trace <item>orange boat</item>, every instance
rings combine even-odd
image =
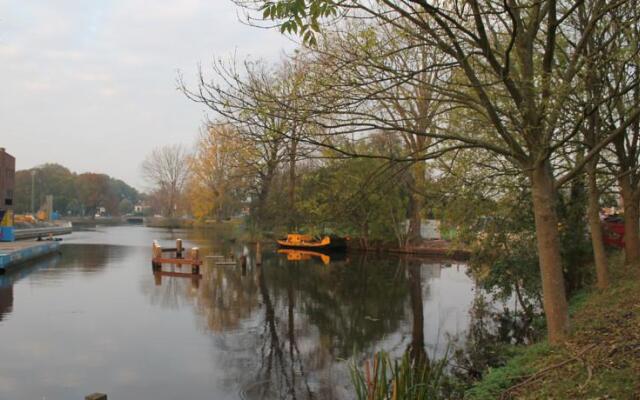
[[[346,250],[347,241],[346,239],[333,236],[324,236],[321,240],[315,239],[310,235],[296,234],[288,234],[286,239],[281,239],[277,240],[278,246],[285,248],[316,250],[321,250],[342,251]]]

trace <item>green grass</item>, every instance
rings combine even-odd
[[[565,343],[553,347],[545,342],[523,348],[503,367],[488,371],[481,381],[465,392],[465,399],[478,400],[505,398],[536,399],[640,399],[640,275],[638,267],[623,266],[621,255],[617,254],[609,259],[612,283],[609,289],[602,291],[594,289],[581,291],[571,299],[572,331]]]
[[[465,393],[465,398],[477,400],[490,400],[498,398],[502,392],[510,387],[522,378],[536,372],[531,365],[533,361],[541,357],[547,356],[552,350],[545,341],[525,348],[518,348],[515,354],[504,367],[497,368],[489,370],[482,381],[478,384],[474,386]]]

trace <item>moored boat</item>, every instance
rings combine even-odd
[[[321,239],[316,239],[309,235],[297,234],[288,234],[286,239],[278,239],[277,242],[280,247],[287,248],[302,249],[321,250],[342,251],[346,250],[347,244],[347,239],[334,236],[325,236]]]

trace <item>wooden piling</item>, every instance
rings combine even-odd
[[[192,289],[196,289],[195,290],[199,289],[200,276],[193,276],[191,279]]]
[[[178,258],[182,258],[183,252],[183,246],[182,239],[178,238],[177,240],[176,238],[176,257]]]
[[[158,242],[154,240],[152,244],[152,268],[153,270],[157,270],[161,268],[161,264],[157,262],[155,260],[162,257],[162,249],[158,243]]]
[[[262,257],[260,241],[257,241],[256,246],[256,265],[261,265],[262,263]]]
[[[192,273],[195,274],[199,274],[200,256],[199,247],[195,247],[191,249],[191,254],[190,258],[195,262],[192,265]]]

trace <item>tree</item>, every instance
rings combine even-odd
[[[178,203],[188,176],[188,155],[186,149],[181,145],[168,145],[155,148],[144,160],[141,167],[143,176],[154,188],[162,205],[162,211],[166,216],[173,217],[178,209]]]
[[[120,202],[118,206],[118,210],[121,215],[123,215],[130,214],[134,209],[134,205],[129,199],[125,198],[120,201]]]
[[[281,71],[273,71],[263,63],[245,63],[241,70],[234,64],[228,65],[221,61],[213,65],[213,73],[217,79],[208,81],[201,72],[198,90],[190,90],[183,83],[182,90],[191,100],[202,103],[213,110],[228,124],[233,125],[235,132],[247,150],[243,168],[254,177],[252,184],[252,214],[255,225],[264,227],[270,217],[267,203],[277,172],[284,160],[293,161],[294,166],[299,152],[295,144],[289,145],[287,141],[301,125],[291,124],[292,118],[274,113],[271,109],[275,104],[271,101],[275,93],[288,93],[285,87],[286,78]],[[284,96],[290,99],[297,96]],[[292,178],[291,185],[296,181]],[[295,178],[295,168],[292,174]]]
[[[92,218],[96,213],[98,207],[113,203],[112,199],[113,195],[109,191],[109,177],[103,174],[89,173],[85,173],[78,175],[78,176],[75,182],[76,191],[83,211],[83,215],[90,215]]]
[[[593,83],[603,104],[598,110],[598,114],[593,116],[603,129],[623,129],[625,134],[616,137],[612,145],[615,161],[609,165],[620,186],[620,192],[623,202],[625,222],[625,232],[624,236],[626,263],[640,265],[640,118],[635,112],[640,104],[640,57],[639,53],[640,21],[640,6],[637,1],[626,1],[608,15],[609,24],[597,39],[607,51],[604,61],[594,75],[599,79]]]
[[[16,171],[15,184],[15,196],[16,212],[21,213],[26,213],[31,212],[32,178],[34,191],[33,195],[36,209],[32,211],[37,211],[44,200],[46,195],[53,195],[54,204],[54,210],[65,213],[70,203],[76,196],[74,185],[74,181],[76,177],[70,170],[63,166],[56,164],[44,164],[29,170]]]
[[[249,172],[245,167],[252,155],[232,126],[228,124],[208,124],[206,128],[202,130],[196,146],[196,150],[190,159],[190,178],[187,192],[193,214],[198,218],[214,216],[219,220],[229,216],[239,211],[241,204],[246,198],[250,176]]]
[[[427,189],[427,165],[425,160],[438,142],[425,133],[437,131],[445,121],[444,115],[448,109],[439,92],[433,90],[433,82],[446,78],[441,68],[436,68],[445,58],[432,48],[417,46],[414,37],[404,34],[402,30],[392,25],[364,24],[360,22],[334,29],[319,41],[317,48],[313,52],[317,56],[308,56],[310,63],[332,72],[323,91],[325,98],[328,93],[331,100],[325,99],[325,103],[341,104],[345,101],[336,97],[352,99],[367,99],[355,109],[349,109],[362,126],[371,121],[376,121],[372,125],[383,129],[391,134],[399,135],[401,145],[396,154],[380,154],[365,150],[366,155],[392,159],[402,158],[406,160],[406,168],[410,173],[403,175],[409,194],[408,216],[409,222],[407,244],[417,245],[421,242],[421,224]],[[411,76],[398,73],[409,69],[416,72]],[[345,122],[345,116],[338,116],[338,121]],[[332,86],[340,89],[331,91]]]
[[[606,18],[619,4],[597,0],[588,4],[586,24],[579,30],[568,21],[577,11],[575,2],[537,1],[510,1],[500,4],[490,1],[472,1],[461,3],[433,3],[422,0],[388,1],[373,3],[366,1],[335,2],[327,0],[256,1],[265,18],[278,21],[283,31],[302,34],[307,43],[313,43],[322,18],[342,12],[344,17],[369,17],[383,24],[390,24],[416,40],[417,46],[434,47],[447,57],[446,62],[455,67],[453,79],[443,84],[435,81],[432,87],[452,102],[473,112],[474,116],[492,128],[483,135],[472,132],[425,132],[430,137],[485,149],[505,157],[528,181],[531,191],[544,304],[549,339],[553,344],[562,341],[569,328],[568,314],[561,260],[556,203],[556,189],[582,172],[582,168],[605,146],[624,133],[627,127],[640,116],[640,106],[634,106],[624,115],[620,115],[619,124],[561,176],[557,176],[550,160],[557,151],[576,138],[583,120],[573,121],[565,120],[571,92],[577,87],[580,76],[586,65],[586,46],[595,26],[607,23]],[[611,97],[619,97],[626,86],[616,85]],[[351,126],[363,126],[361,121],[351,119]]]

